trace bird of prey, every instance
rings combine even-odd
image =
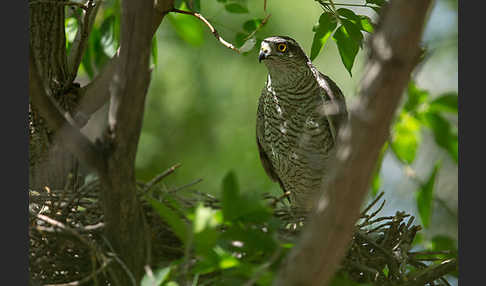
[[[256,135],[259,154],[264,170],[273,181],[278,182],[284,192],[290,192],[290,201],[292,206],[307,211],[311,210],[322,183],[333,164],[328,160],[336,148],[336,138],[338,130],[347,119],[347,113],[345,99],[339,87],[328,77],[318,71],[295,40],[286,36],[275,36],[264,39],[261,44],[258,60],[264,63],[268,71],[267,80],[260,96],[257,111]]]

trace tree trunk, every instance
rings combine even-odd
[[[70,68],[66,54],[66,43],[64,26],[65,16],[65,1],[57,0],[46,2],[29,0],[30,21],[29,26],[30,41],[29,72],[29,94],[31,102],[29,111],[30,141],[29,151],[30,167],[29,172],[30,188],[41,188],[48,186],[52,189],[64,189],[68,180],[68,175],[74,172],[75,184],[78,180],[78,159],[97,172],[102,184],[101,197],[103,205],[106,237],[108,238],[108,246],[115,253],[115,262],[111,264],[110,272],[113,285],[138,285],[144,273],[144,265],[150,262],[150,250],[148,230],[137,194],[135,171],[135,160],[138,142],[142,126],[145,98],[150,80],[149,62],[151,39],[162,20],[173,6],[173,0],[157,1],[156,6],[152,0],[122,1],[122,17],[120,50],[117,56],[108,63],[108,67],[86,88],[80,89],[72,83],[77,73],[76,63]],[[83,104],[79,99],[82,93],[82,100],[96,103],[89,105],[88,117],[105,103],[109,96],[110,101],[108,127],[98,147],[87,139],[73,123],[69,114],[86,111],[81,108]],[[94,3],[89,0],[85,9]],[[60,110],[68,112],[64,117]],[[79,52],[82,53],[82,44]]]
[[[73,110],[78,100],[77,94],[72,92],[66,93],[70,88],[66,54],[66,43],[64,25],[65,9],[63,5],[42,4],[38,3],[29,5],[30,16],[29,29],[31,52],[38,68],[38,73],[44,85],[49,96],[57,100],[60,105],[66,110]],[[78,175],[79,164],[77,159],[63,146],[55,139],[55,133],[49,128],[37,109],[29,104],[29,188],[34,189],[41,189],[47,186],[52,189],[63,189],[69,181],[75,184],[79,181]],[[70,173],[74,175],[74,180],[67,181]]]
[[[365,197],[369,190],[372,173],[381,149],[387,138],[392,120],[410,76],[420,54],[419,45],[427,15],[432,0],[391,0],[382,10],[382,15],[376,31],[370,39],[370,55],[361,84],[359,101],[350,111],[350,118],[346,126],[340,130],[338,137],[338,149],[335,157],[332,177],[321,189],[323,194],[317,204],[317,210],[302,233],[298,245],[293,248],[273,285],[284,286],[311,285],[327,285],[338,267],[347,250]]]

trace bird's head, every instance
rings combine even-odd
[[[297,64],[305,64],[308,60],[308,58],[297,42],[293,39],[289,37],[285,36],[274,36],[266,38],[261,42],[261,46],[258,58],[259,62],[264,61],[264,62],[268,68],[283,68],[289,66],[294,66]]]

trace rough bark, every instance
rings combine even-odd
[[[37,67],[41,82],[49,96],[59,98],[63,92],[68,74],[66,57],[64,23],[64,9],[63,5],[39,4],[30,5],[29,14],[29,29],[31,53]],[[74,172],[78,169],[78,163],[75,157],[64,147],[54,140],[53,130],[49,128],[36,107],[30,106],[29,115],[29,140],[29,160],[30,164],[29,171],[29,188],[38,189],[47,186],[51,188],[60,189],[65,187],[69,173]],[[65,109],[73,108],[77,100],[75,93],[61,103]]]
[[[421,38],[425,20],[432,0],[392,0],[384,10],[378,27],[370,42],[370,57],[367,64],[365,75],[361,83],[359,103],[350,110],[350,119],[347,125],[338,135],[338,149],[334,167],[335,171],[331,178],[323,188],[323,195],[318,202],[315,213],[302,235],[299,243],[292,251],[274,283],[279,286],[314,285],[327,285],[345,254],[354,229],[354,225],[359,216],[360,208],[368,191],[372,173],[381,148],[387,138],[391,122],[419,54],[418,44]]]
[[[106,133],[104,144],[108,146],[106,156],[108,167],[106,176],[102,178],[103,190],[103,201],[107,236],[113,248],[130,271],[131,275],[120,265],[115,269],[122,285],[131,285],[133,280],[138,282],[143,276],[143,267],[147,262],[149,252],[148,237],[145,226],[145,221],[136,192],[135,167],[135,157],[142,124],[146,93],[150,79],[149,65],[153,0],[122,1],[121,39],[118,63],[112,79],[110,91],[111,95],[108,119],[109,128]]]
[[[100,75],[89,86],[88,92],[72,93],[74,76],[70,68],[75,69],[79,58],[75,57],[70,62],[66,56],[64,26],[64,6],[54,1],[30,4],[30,53],[29,75],[30,85],[31,163],[31,186],[43,187],[47,185],[52,188],[63,188],[68,174],[77,166],[77,158],[91,167],[98,173],[102,183],[102,195],[108,244],[114,251],[117,263],[112,264],[111,276],[115,285],[138,285],[143,275],[143,266],[150,261],[149,255],[148,234],[143,214],[136,194],[135,165],[135,157],[142,124],[146,94],[150,80],[149,62],[151,39],[163,18],[173,6],[173,0],[158,1],[155,5],[153,0],[122,1],[121,43],[119,51]],[[97,147],[80,132],[78,122],[70,118],[70,114],[75,114],[85,106],[89,106],[89,115],[102,106],[110,97],[109,120],[109,127]],[[97,98],[94,104],[90,104],[91,98]],[[78,100],[84,94],[87,98],[87,102],[82,98]],[[77,45],[82,49],[83,43]],[[64,115],[61,110],[67,111]]]

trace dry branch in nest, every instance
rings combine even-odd
[[[29,234],[30,238],[29,267],[32,281],[38,281],[45,285],[80,285],[85,284],[106,285],[110,274],[109,263],[122,263],[112,251],[103,235],[103,216],[98,196],[100,185],[98,181],[94,180],[78,189],[30,191],[30,215]],[[421,226],[413,225],[414,217],[399,211],[393,216],[378,216],[384,205],[384,200],[377,206],[383,196],[382,192],[362,213],[358,222],[347,254],[342,263],[339,271],[355,281],[377,285],[450,285],[443,276],[457,270],[457,262],[455,258],[444,259],[446,253],[416,252],[411,250],[413,241]],[[213,196],[190,188],[202,180],[197,180],[181,187],[169,189],[158,186],[161,180],[175,171],[180,165],[175,165],[147,183],[139,183],[140,196],[154,188],[153,197],[159,198],[168,193],[185,208],[193,208],[198,202],[215,209],[220,208],[220,200]],[[147,203],[144,210],[152,232],[152,255],[154,262],[159,263],[161,258],[169,262],[184,256],[184,247],[168,226]],[[307,214],[289,207],[285,200],[288,194],[277,197],[265,195],[276,216],[283,222],[279,234],[282,241],[295,241],[305,223]],[[187,189],[184,195],[179,192],[183,189]]]

